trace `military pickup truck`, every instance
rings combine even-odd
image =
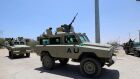
[[[123,47],[125,51],[126,54],[134,54],[134,56],[139,57],[140,57],[140,42],[135,42],[130,39],[127,43],[124,43]]]
[[[30,55],[31,51],[30,46],[27,46],[25,41],[17,40],[11,39],[11,41],[9,41],[9,46],[8,44],[7,48],[9,51],[9,57],[13,59],[13,57],[14,59],[16,55],[20,56],[24,56],[25,53],[26,55],[26,57],[30,57]]]
[[[88,77],[99,76],[100,72],[101,72],[102,68],[104,65],[110,66],[115,63],[114,62],[112,59],[113,53],[114,51],[112,46],[110,45],[104,44],[90,43],[89,39],[88,38],[85,33],[76,33],[71,30],[70,32],[65,32],[66,30],[62,32],[57,32],[53,35],[48,29],[48,31],[49,34],[44,35],[46,34],[41,35],[43,36],[38,37],[39,45],[36,45],[35,51],[36,51],[39,56],[40,54],[40,58],[42,62],[42,64],[44,68],[49,70],[53,69],[55,65],[55,61],[58,60],[59,60],[62,65],[66,65],[70,58],[71,59],[75,62],[80,62],[80,68],[81,72],[83,75]],[[60,31],[60,27],[59,30],[57,31]]]
[[[47,29],[46,32],[45,34],[45,32],[40,36],[37,38],[39,43],[40,44],[35,46],[37,47],[35,49],[38,54],[39,55],[42,62],[42,64],[44,68],[49,70],[53,69],[55,65],[55,61],[58,59],[61,65],[65,65],[68,63],[69,59],[73,59],[71,60],[75,62],[80,62],[80,68],[82,75],[89,77],[99,76],[101,72],[102,68],[105,65],[110,66],[115,63],[114,62],[112,59],[112,58],[114,51],[112,46],[110,45],[100,44],[94,43],[90,43],[90,42],[86,34],[84,33],[78,33],[74,32],[74,28],[73,28],[72,24],[74,21],[77,15],[76,13],[76,15],[72,21],[69,25],[65,24],[60,27],[57,28],[55,34],[52,33],[52,28]]]

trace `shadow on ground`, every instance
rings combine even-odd
[[[21,55],[17,56],[19,55],[15,56],[14,57],[13,59],[19,59],[28,58],[30,57],[23,56],[19,56]],[[12,60],[12,58],[8,57],[10,56],[5,56],[7,57]]]
[[[55,69],[53,70],[46,70],[42,67],[36,68],[34,69],[40,71],[40,73],[50,73],[63,76],[72,78],[77,79],[90,79],[82,76],[81,76],[80,72],[79,65],[71,65],[69,64],[65,66],[61,66],[60,64],[56,64]],[[119,77],[120,75],[118,70],[114,70],[103,68],[100,76],[96,78],[91,78],[94,79],[119,79]]]

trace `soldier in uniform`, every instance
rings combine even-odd
[[[49,29],[46,30],[47,34],[48,35],[52,35],[52,28],[50,26]]]
[[[63,27],[58,27],[57,30],[57,32],[64,32],[64,31]]]
[[[74,32],[74,29],[72,25],[69,25],[65,24],[60,27],[64,29],[62,30],[65,32]]]

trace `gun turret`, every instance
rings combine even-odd
[[[64,32],[74,32],[74,30],[72,26],[73,22],[75,21],[76,17],[78,14],[78,12],[74,17],[70,24],[69,25],[65,24],[60,26],[64,29]]]

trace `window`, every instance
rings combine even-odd
[[[86,42],[90,42],[87,36],[85,35],[79,35],[79,37],[82,43]]]
[[[43,42],[42,41],[43,45],[48,45],[49,43],[49,39],[44,39],[42,40]]]
[[[65,37],[65,43],[72,44],[77,43],[77,41],[74,35],[68,35],[66,36]]]
[[[24,45],[24,42],[20,42],[20,45]]]
[[[14,45],[19,45],[19,42],[14,42]]]
[[[138,42],[134,42],[134,47],[140,47],[140,43]]]
[[[60,44],[60,37],[53,37],[55,38],[50,38],[50,44]]]

